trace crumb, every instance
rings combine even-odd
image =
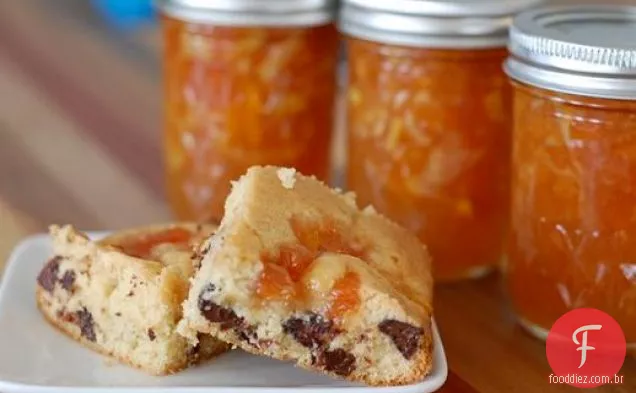
[[[287,189],[293,189],[296,180],[295,176],[296,170],[293,168],[279,168],[277,171],[277,175],[280,180],[283,187]]]
[[[373,205],[367,205],[363,210],[363,214],[368,215],[370,215],[377,214],[377,210],[375,209]]]
[[[356,193],[352,191],[347,192],[343,193],[345,194],[341,194],[341,198],[351,207],[355,209],[357,209],[357,205],[356,201],[357,197]]]

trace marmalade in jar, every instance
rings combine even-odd
[[[636,101],[587,97],[559,93],[516,83],[515,94],[511,221],[506,282],[513,306],[524,324],[541,335],[562,315],[573,308],[587,307],[600,309],[615,318],[621,326],[628,343],[636,343]]]
[[[432,254],[434,275],[437,280],[449,280],[480,275],[499,263],[507,218],[509,194],[510,116],[510,86],[501,66],[508,52],[504,48],[476,49],[428,49],[390,45],[350,38],[349,44],[348,134],[349,138],[348,187],[357,193],[362,204],[374,204],[376,209],[416,233]]]
[[[328,159],[333,119],[338,48],[338,34],[333,25],[288,27],[215,26],[187,22],[164,15],[163,22],[165,50],[164,61],[165,83],[165,151],[168,197],[174,211],[180,219],[217,220],[222,216],[224,203],[230,188],[230,181],[237,179],[250,166],[260,164],[294,167],[304,173],[326,179],[329,167]]]

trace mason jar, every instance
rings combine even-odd
[[[490,1],[344,0],[339,25],[348,45],[348,95],[347,112],[348,164],[347,183],[349,189],[356,192],[361,204],[372,204],[378,210],[417,234],[432,254],[434,277],[439,281],[478,277],[488,272],[500,262],[508,215],[511,132],[511,89],[501,66],[508,53],[506,49],[508,26],[514,14],[535,4],[535,0]]]
[[[555,321],[567,311],[577,308],[596,308],[609,314],[621,325],[628,343],[636,344],[636,6],[578,6],[574,7],[548,7],[521,14],[511,28],[510,56],[504,66],[514,85],[514,108],[511,225],[508,247],[508,262],[505,272],[506,286],[513,306],[522,324],[537,336],[544,338]]]
[[[242,0],[161,0],[158,5],[162,15],[164,83],[165,167],[168,199],[177,217],[181,219],[206,221],[220,219],[231,181],[237,179],[249,166],[266,164],[293,167],[306,174],[326,180],[329,169],[329,148],[332,134],[339,38],[333,22],[336,11],[336,0],[276,0],[264,1]]]

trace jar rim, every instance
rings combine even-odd
[[[344,33],[354,37],[391,44],[419,47],[446,48],[457,49],[505,47],[508,39],[508,30],[514,15],[520,11],[541,3],[545,0],[516,0],[512,1],[498,0],[455,0],[451,1],[433,0],[343,0],[339,18],[339,29]]]
[[[558,6],[544,7],[522,13],[515,19],[511,28],[509,46],[510,56],[503,67],[511,78],[539,87],[560,92],[603,98],[636,99],[636,43],[633,39],[636,34],[636,7],[623,5],[592,5],[588,6]]]
[[[243,26],[247,27],[256,26],[276,27],[295,26],[302,26],[307,27],[327,24],[333,22],[337,13],[337,0],[269,0],[265,1],[259,0],[155,0],[155,7],[162,13],[170,17],[192,23],[213,24],[228,26]]]

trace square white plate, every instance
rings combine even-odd
[[[175,393],[266,393],[300,391],[307,393],[349,393],[380,392],[403,393],[412,392],[423,393],[432,392],[442,387],[447,375],[447,363],[439,333],[434,325],[434,364],[432,373],[422,382],[414,385],[386,388],[371,388],[336,380],[297,368],[282,362],[250,355],[237,350],[222,356],[208,364],[192,368],[171,376],[153,377],[131,368],[117,364],[87,349],[58,332],[47,323],[36,308],[34,293],[37,275],[45,262],[51,255],[51,247],[47,235],[38,235],[26,239],[17,246],[8,262],[0,286],[0,393],[21,392],[46,393],[89,392],[136,393],[140,392]]]

